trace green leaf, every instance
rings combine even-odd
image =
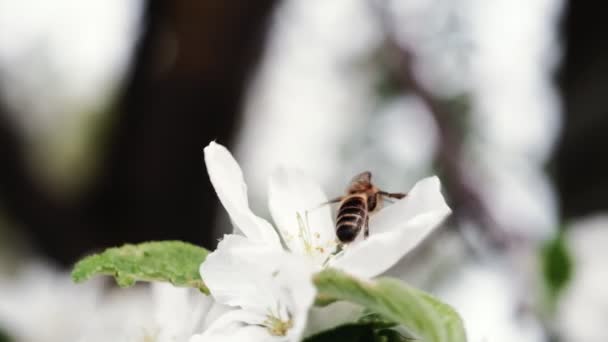
[[[561,229],[556,236],[545,244],[541,249],[542,271],[548,295],[549,303],[552,307],[557,300],[561,292],[569,282],[572,276],[573,270],[573,265],[572,258],[570,254]]]
[[[89,256],[78,262],[72,272],[72,279],[77,283],[83,282],[96,275],[110,275],[114,277],[118,285],[122,287],[132,286],[136,281],[158,281],[169,282],[174,285],[197,288],[202,292],[208,294],[209,292],[199,274],[199,268],[209,252],[203,248],[187,243],[179,241],[160,241],[158,242],[148,242],[135,245],[127,244],[121,247],[107,249],[102,253]]]
[[[7,333],[5,333],[0,327],[0,342],[8,342],[12,341],[12,340]]]
[[[399,325],[393,321],[389,320],[385,317],[366,308],[363,313],[356,323],[361,324],[367,324],[372,326],[375,328],[391,328]]]
[[[414,341],[396,330],[377,326],[376,321],[368,322],[360,321],[343,325],[318,333],[305,339],[304,342],[353,342],[366,342],[370,341],[377,342],[409,342]],[[392,327],[397,324],[392,323]]]
[[[466,342],[466,337],[461,318],[450,306],[441,302],[430,295],[412,287],[398,280],[389,278],[380,278],[374,281],[364,281],[337,270],[327,269],[315,275],[314,282],[318,290],[321,300],[316,303],[327,303],[333,300],[345,300],[361,305],[406,328],[414,337],[416,341],[427,342]]]
[[[376,331],[375,336],[375,342],[414,342],[416,339],[405,336],[396,330],[392,329],[384,329],[382,330]]]
[[[409,342],[413,340],[391,328],[396,328],[398,324],[366,308],[358,320],[318,333],[307,338],[304,342],[347,341],[359,341],[390,342]]]
[[[363,342],[374,341],[375,334],[372,326],[368,324],[360,324],[355,323],[344,325],[318,333],[305,339],[304,342]]]

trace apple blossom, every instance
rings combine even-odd
[[[192,338],[190,342],[237,341],[300,341],[305,329],[309,310],[314,300],[316,291],[312,283],[312,274],[315,269],[309,260],[273,247],[265,243],[251,241],[246,237],[238,235],[227,235],[201,266],[200,272],[214,299],[220,303],[236,308],[226,313],[210,325],[203,333]]]
[[[269,187],[269,209],[276,225],[276,229],[267,221],[253,213],[248,205],[247,188],[241,169],[231,153],[222,145],[212,142],[205,149],[205,160],[210,179],[221,202],[229,215],[237,233],[242,233],[252,242],[265,244],[271,248],[308,256],[318,267],[331,266],[364,278],[377,276],[387,270],[416,246],[438,226],[451,212],[440,191],[440,183],[438,177],[431,177],[421,180],[411,189],[406,197],[390,205],[371,216],[369,224],[370,234],[367,239],[361,239],[343,247],[337,243],[334,230],[334,224],[329,206],[317,207],[327,201],[327,197],[319,185],[299,171],[288,169],[279,169],[271,177]]]

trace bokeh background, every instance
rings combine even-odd
[[[85,326],[146,302],[137,295],[108,299],[108,284],[71,285],[67,271],[78,258],[106,247],[149,240],[181,239],[212,248],[230,225],[206,176],[202,150],[213,139],[230,147],[243,167],[253,210],[267,218],[266,181],[272,170],[281,165],[301,168],[321,182],[330,196],[339,195],[353,174],[370,169],[378,186],[391,191],[407,191],[419,178],[438,173],[453,214],[444,227],[390,272],[438,295],[461,311],[472,342],[517,341],[585,342],[608,341],[608,269],[604,264],[608,259],[608,134],[608,45],[605,37],[608,27],[599,3],[559,0],[479,0],[189,1],[121,0],[75,1],[0,0],[0,341],[67,341],[79,339]]]

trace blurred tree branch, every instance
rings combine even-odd
[[[403,91],[411,93],[419,98],[428,109],[438,127],[439,139],[436,161],[447,192],[451,200],[450,206],[455,210],[451,219],[460,223],[455,227],[463,227],[462,223],[469,221],[475,222],[489,243],[500,248],[506,248],[518,238],[499,225],[494,218],[484,200],[466,171],[463,148],[466,133],[457,121],[462,120],[465,113],[456,112],[449,101],[439,98],[423,86],[416,76],[414,70],[414,63],[415,55],[414,51],[399,43],[395,35],[395,27],[386,4],[379,1],[371,0],[371,4],[385,35],[386,47],[393,55],[397,80]]]

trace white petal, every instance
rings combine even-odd
[[[382,233],[402,227],[405,223],[419,215],[424,215],[433,212],[439,213],[450,212],[449,208],[445,202],[440,190],[441,185],[439,179],[435,176],[424,179],[416,183],[413,188],[409,191],[406,197],[392,204],[388,205],[370,218],[370,234]]]
[[[280,318],[286,319],[291,316],[293,326],[288,332],[289,340],[299,341],[306,325],[309,310],[313,303],[316,291],[312,283],[312,274],[317,268],[308,258],[278,249],[272,249],[266,244],[253,242],[245,237],[236,235],[228,235],[220,243],[217,249],[207,257],[206,261],[201,266],[201,276],[209,288],[211,293],[217,301],[228,305],[240,307],[248,312],[264,316],[272,311]]]
[[[201,295],[200,292],[193,289],[173,287],[173,285],[164,283],[154,283],[151,285],[152,295],[155,305],[156,311],[155,313],[157,326],[162,328],[157,339],[165,341],[184,340],[195,332],[202,331],[202,324],[205,317],[211,308],[214,302],[211,297]]]
[[[266,318],[262,315],[256,314],[243,310],[233,310],[223,315],[214,322],[203,334],[193,336],[189,342],[235,342],[250,341],[255,342],[278,341],[285,340],[273,336],[269,334],[268,330],[260,325]]]
[[[292,254],[288,254],[282,261],[280,268],[275,280],[278,285],[278,291],[282,294],[280,300],[287,305],[293,320],[293,326],[289,331],[287,335],[289,341],[301,341],[303,335],[307,325],[309,312],[313,304],[316,294],[316,289],[312,282],[312,275],[318,269],[308,259]]]
[[[315,307],[311,308],[305,336],[310,336],[320,332],[332,329],[339,326],[357,321],[361,316],[363,312],[363,307],[349,302],[339,301],[323,307]]]
[[[276,267],[271,260],[267,260],[269,255],[274,256],[278,253],[284,252],[280,249],[276,249],[264,243],[253,241],[243,236],[231,234],[224,237],[215,251],[208,255],[205,261],[201,265],[200,270],[201,276],[214,298],[220,303],[232,306],[238,306],[252,310],[257,309],[263,312],[266,308],[266,304],[274,301],[275,295],[266,283],[270,281],[267,275],[273,272],[272,267]]]
[[[330,253],[335,240],[334,228],[329,204],[319,208],[322,203],[327,202],[327,197],[319,185],[313,180],[298,170],[281,168],[274,172],[269,183],[269,208],[274,221],[290,250],[297,253],[303,253],[308,249],[319,251],[325,256]],[[301,222],[298,221],[298,214],[301,218]],[[300,222],[305,223],[302,228]]]
[[[232,310],[232,307],[222,304],[214,300],[212,306],[205,316],[203,321],[201,325],[201,330],[199,331],[204,331],[220,317],[226,313]]]
[[[342,256],[334,260],[331,265],[334,267],[342,269],[356,276],[367,278],[376,276],[387,270],[396,263],[406,254],[415,247],[439,225],[449,212],[431,213],[427,215],[418,216],[416,220],[412,220],[406,224],[401,226],[400,229],[385,233],[376,234],[357,244],[348,247]]]
[[[280,245],[280,241],[278,236],[271,224],[254,214],[249,207],[247,195],[247,187],[244,181],[242,172],[238,164],[229,151],[223,146],[212,141],[204,150],[206,167],[212,184],[222,204],[228,213],[233,223],[243,234],[252,239],[258,241],[264,241],[271,244]]]
[[[380,211],[377,215],[380,216],[383,211],[392,210],[378,219],[377,224],[381,224],[381,229],[373,229],[379,227],[370,225],[370,235],[367,239],[351,245],[346,248],[344,254],[332,261],[331,265],[361,277],[373,277],[385,271],[392,266],[416,246],[437,227],[449,215],[451,211],[444,201],[439,189],[439,180],[433,176],[418,183],[406,198],[387,208]]]

